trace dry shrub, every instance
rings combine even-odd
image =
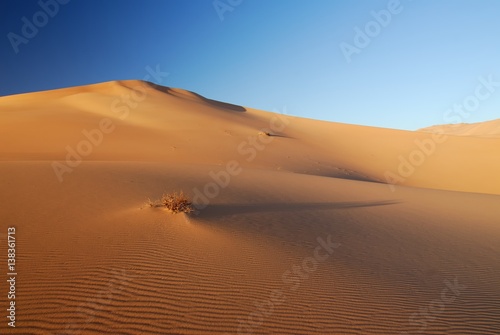
[[[182,191],[178,193],[176,192],[163,195],[160,201],[161,205],[171,212],[174,213],[190,213],[194,211],[192,202],[187,198]]]

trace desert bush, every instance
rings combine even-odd
[[[190,213],[194,211],[193,205],[191,201],[186,197],[182,191],[178,193],[176,192],[163,195],[160,201],[160,205],[164,207],[168,210],[173,213]]]

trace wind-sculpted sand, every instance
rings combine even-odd
[[[3,255],[8,253],[5,244],[7,227],[16,226],[17,281],[16,286],[16,328],[7,329],[13,334],[457,334],[500,334],[500,185],[498,181],[500,137],[462,136],[393,130],[311,120],[275,113],[214,101],[194,93],[138,81],[122,81],[0,98],[0,235]],[[194,202],[196,213],[175,215],[146,205],[146,199],[159,199],[164,192],[184,191]],[[9,307],[6,293],[0,300],[2,310]],[[2,329],[7,328],[6,310]]]

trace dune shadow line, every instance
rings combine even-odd
[[[197,216],[203,218],[213,218],[232,215],[254,213],[286,212],[290,212],[310,210],[327,210],[368,207],[383,206],[391,205],[400,203],[402,201],[390,200],[384,201],[374,201],[340,202],[333,203],[329,202],[303,203],[277,203],[255,204],[217,204],[209,205],[199,212]]]
[[[219,101],[207,98],[197,93],[190,91],[185,90],[202,101],[214,107],[238,112],[246,112],[245,108],[241,106],[224,102]],[[151,82],[147,82],[149,86],[159,91],[169,94],[173,95],[177,95],[178,93],[174,91],[171,87],[162,86]]]

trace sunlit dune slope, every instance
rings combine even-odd
[[[500,167],[500,156],[490,154],[500,149],[500,138],[490,138],[440,136],[419,132],[411,132],[311,120],[213,101],[191,92],[159,86],[142,81],[119,81],[79,87],[0,98],[1,142],[9,144],[0,147],[0,160],[45,160],[62,162],[76,158],[74,152],[84,161],[179,161],[208,164],[220,164],[236,158],[242,166],[403,185],[483,193],[500,194],[500,184],[491,182]],[[89,149],[82,142],[94,140]],[[474,172],[480,166],[481,173]],[[262,131],[274,136],[267,136]]]
[[[453,135],[460,136],[471,136],[489,138],[500,138],[500,119],[495,120],[484,122],[469,124],[464,123],[458,124],[452,124],[438,125],[420,129],[420,131],[428,132],[433,133],[440,133]]]

